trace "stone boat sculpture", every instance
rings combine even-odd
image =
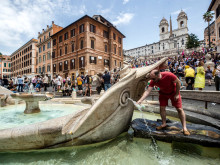
[[[136,100],[140,97],[144,90],[146,83],[146,75],[153,69],[166,66],[165,62],[168,58],[164,58],[151,66],[132,69],[127,67],[121,71],[121,80],[113,86],[107,91],[93,104],[91,108],[80,111],[76,114],[72,114],[54,119],[43,122],[20,127],[0,130],[0,151],[13,150],[23,150],[47,148],[66,146],[88,144],[108,140],[117,136],[127,129],[131,121],[134,108],[133,103],[128,98]]]

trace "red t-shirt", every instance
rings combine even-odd
[[[162,77],[157,83],[152,80],[150,82],[149,86],[152,87],[156,86],[160,88],[160,93],[163,94],[168,94],[166,95],[173,94],[175,91],[176,93],[176,83],[173,82],[178,78],[172,73],[170,72],[161,72]]]

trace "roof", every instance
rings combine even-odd
[[[217,0],[212,0],[207,11],[208,12],[212,10],[212,8],[214,5],[216,1]]]
[[[36,42],[37,44],[38,40],[33,38],[27,42],[22,46],[11,54],[11,55],[15,54],[15,53],[23,48],[28,44],[32,42]]]
[[[164,21],[168,23],[168,22],[163,16],[163,18],[160,22],[160,24]]]
[[[108,22],[109,22],[111,26],[108,26],[102,23],[91,17],[87,15],[86,15],[82,17],[70,24],[61,30],[51,36],[52,37],[58,34],[63,31],[67,28],[71,26],[77,22],[85,18],[88,18],[93,20],[107,27],[112,27],[120,33],[123,37],[124,38],[126,37],[115,27],[108,21],[103,17],[100,15],[98,16],[100,16]]]

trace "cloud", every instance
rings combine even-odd
[[[132,13],[120,13],[119,16],[117,16],[115,21],[112,21],[112,22],[114,25],[127,24],[131,21],[134,16],[134,14]]]
[[[8,52],[13,52],[21,46],[32,38],[37,36],[37,32],[42,30],[41,29],[46,27],[46,25],[51,24],[51,20],[56,20],[57,17],[63,16],[70,17],[74,16],[83,15],[86,13],[86,5],[73,5],[71,0],[32,0],[34,1],[26,0],[5,0],[0,2],[1,3],[0,18],[0,45],[1,51]]]
[[[125,4],[129,2],[129,0],[123,0],[123,4]]]
[[[110,13],[112,10],[113,6],[109,7],[110,8],[103,9],[102,5],[98,4],[97,6],[98,10],[98,14],[99,12],[102,16],[103,15]]]

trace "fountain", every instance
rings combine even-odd
[[[39,101],[44,101],[46,99],[46,95],[44,94],[35,94],[23,93],[21,94],[17,93],[15,94],[11,94],[12,98],[21,99],[19,100],[24,100],[26,104],[26,107],[24,113],[26,114],[39,113],[40,111],[39,105]]]
[[[156,151],[151,149],[151,140],[134,138],[135,143],[127,141],[125,134],[120,134],[127,131],[132,118],[134,107],[133,103],[128,98],[134,100],[138,100],[144,90],[146,83],[146,75],[153,69],[164,66],[165,58],[160,61],[148,67],[135,69],[127,68],[121,80],[107,91],[96,101],[85,98],[84,102],[93,105],[90,107],[85,109],[81,109],[76,112],[67,115],[41,122],[30,124],[26,126],[21,126],[0,130],[0,151],[5,153],[0,153],[0,162],[14,162],[19,161],[22,163],[29,163],[34,162],[41,163],[58,164],[72,163],[77,164],[85,164],[89,162],[89,164],[123,164],[128,161],[134,164],[136,163],[143,164],[147,162],[157,164],[174,164],[175,161],[185,163],[185,160],[176,159],[176,156],[172,157],[172,149],[174,146],[178,149],[177,144],[169,144],[158,141],[156,145],[159,149]],[[186,158],[187,160],[198,161],[198,157],[194,158],[191,156]],[[207,162],[209,159],[204,158],[197,164]],[[16,150],[16,155],[5,151],[13,151]],[[220,152],[217,148],[213,154],[220,153]],[[24,153],[18,151],[23,151],[24,150],[31,150]],[[150,114],[145,117],[150,119]],[[20,160],[21,157],[25,157],[25,159]],[[159,152],[155,155],[151,153]],[[33,149],[42,149],[38,151]],[[65,106],[61,108],[65,110]],[[73,146],[84,145],[77,147]],[[218,160],[213,161],[218,163]]]

